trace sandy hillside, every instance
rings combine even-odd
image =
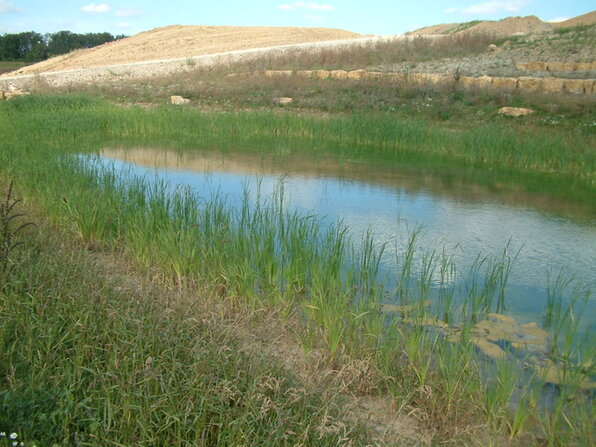
[[[529,16],[525,17],[509,17],[499,21],[484,21],[464,31],[465,32],[482,32],[493,33],[498,36],[506,36],[518,34],[527,34],[551,31],[554,27],[550,24],[542,21],[537,17],[533,16]]]
[[[39,73],[82,68],[107,66],[146,61],[180,58],[205,55],[237,50],[314,42],[349,39],[362,37],[358,34],[340,29],[320,28],[202,26],[182,26],[176,25],[151,30],[120,40],[89,49],[75,51],[66,55],[55,57],[30,66],[24,67],[10,75]]]
[[[596,10],[591,12],[562,22],[554,23],[552,24],[558,28],[563,28],[576,26],[583,25],[591,25],[596,24]]]
[[[460,24],[458,23],[450,23],[446,24],[441,24],[424,27],[408,33],[406,34],[410,35],[435,35],[448,34],[453,32],[457,29]]]
[[[528,34],[552,31],[554,28],[569,27],[580,25],[590,25],[596,23],[596,11],[559,23],[547,23],[534,16],[520,17],[509,17],[499,21],[483,21],[472,26],[456,23],[435,25],[419,29],[409,34],[414,35],[423,35],[481,32],[493,33],[497,36],[506,36],[518,34]]]

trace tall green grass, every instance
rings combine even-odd
[[[470,325],[506,305],[503,292],[512,260],[505,254],[501,260],[478,259],[468,278],[468,298],[464,310],[456,309],[449,280],[454,268],[448,256],[427,253],[421,271],[415,271],[412,261],[416,247],[417,232],[413,233],[406,251],[399,260],[398,289],[390,291],[397,303],[409,306],[391,317],[380,309],[386,290],[376,279],[380,252],[374,249],[369,234],[362,242],[363,251],[357,251],[341,223],[325,230],[315,218],[286,211],[282,189],[251,207],[247,192],[239,208],[227,206],[225,197],[199,197],[192,190],[123,174],[79,156],[115,142],[165,141],[179,144],[182,150],[189,147],[277,151],[300,150],[309,153],[328,151],[346,159],[384,159],[396,162],[403,156],[420,153],[470,164],[481,163],[464,142],[472,146],[472,134],[452,135],[417,122],[397,123],[382,115],[360,120],[350,117],[320,119],[270,114],[207,114],[169,108],[155,110],[123,109],[86,98],[32,98],[4,105],[0,125],[5,138],[0,144],[3,174],[19,179],[19,186],[55,222],[79,237],[93,250],[123,250],[140,263],[157,270],[165,283],[179,288],[206,284],[214,294],[262,307],[282,308],[286,315],[295,315],[302,324],[297,334],[307,352],[316,345],[324,346],[331,367],[343,356],[371,359],[387,381],[376,392],[390,392],[399,407],[420,409],[441,439],[460,439],[465,426],[487,425],[512,437],[530,436],[538,443],[581,445],[592,440],[593,400],[581,387],[587,364],[569,359],[570,371],[561,384],[562,398],[536,414],[534,387],[512,377],[511,364],[502,362],[488,383],[483,371],[487,362],[476,354]],[[126,409],[115,402],[123,396],[104,388],[109,404],[101,418],[84,416],[108,425],[111,434],[125,428],[138,437],[158,438],[146,394],[140,399],[126,396]],[[518,159],[515,169],[522,170],[552,163],[538,153],[538,143],[530,138],[495,134],[479,140],[497,164],[504,162],[498,153],[500,142],[519,145]],[[548,322],[564,340],[577,334],[577,325],[558,310],[558,298],[552,297]],[[94,390],[107,382],[103,379],[81,382],[87,374],[99,374],[100,367],[88,373],[82,353],[67,375],[72,391],[85,382]],[[445,282],[436,310],[425,305],[431,295],[430,280],[438,271]],[[6,319],[19,315],[20,324],[27,330],[25,314],[15,298]],[[142,405],[148,423],[133,427],[132,409]],[[91,323],[90,308],[84,307],[79,318],[83,328]],[[578,157],[590,179],[592,156]],[[74,324],[66,340],[86,340]],[[122,357],[144,359],[135,348],[123,349]],[[86,415],[79,395],[65,399]],[[36,355],[32,347],[19,360],[23,366]],[[205,425],[195,432],[174,432],[178,439],[207,430]],[[120,324],[109,333],[135,335]],[[593,340],[584,344],[583,358],[593,352]],[[244,429],[217,432],[214,436],[246,433]],[[188,345],[182,344],[174,357],[188,355]],[[254,422],[233,411],[222,416]],[[186,409],[177,412],[185,418],[198,414]],[[182,371],[175,371],[177,382],[186,383]],[[518,404],[511,408],[514,389]],[[69,418],[61,434],[74,423]],[[172,368],[185,362],[173,359]],[[455,143],[451,152],[447,152],[447,143]],[[96,341],[82,343],[94,347]]]
[[[543,129],[538,133],[510,127],[508,123],[498,122],[456,131],[429,124],[419,119],[398,118],[391,114],[373,114],[348,116],[318,117],[267,112],[237,113],[204,113],[190,109],[162,107],[151,110],[115,107],[101,101],[82,97],[33,97],[3,104],[3,121],[6,138],[16,138],[15,144],[5,141],[7,148],[22,146],[17,141],[25,135],[30,145],[37,140],[44,147],[70,142],[68,151],[88,152],[112,144],[166,144],[175,146],[182,150],[211,148],[274,152],[282,156],[288,153],[306,153],[313,156],[330,154],[346,161],[386,163],[397,165],[416,165],[464,176],[477,167],[481,170],[477,177],[512,176],[529,190],[546,189],[555,195],[564,195],[590,204],[596,181],[596,158],[590,133],[564,133]]]
[[[347,440],[361,446],[371,442],[363,426],[356,422],[347,423],[342,397],[308,387],[273,358],[261,353],[247,351],[217,317],[201,311],[201,296],[193,293],[194,302],[183,294],[172,297],[159,288],[145,287],[115,273],[106,281],[105,273],[86,251],[65,241],[64,236],[44,224],[42,233],[21,234],[23,244],[15,258],[16,266],[0,295],[0,432],[18,434],[18,442],[41,447],[81,445],[96,446],[188,446],[193,445],[228,446],[249,445],[294,446],[301,442],[334,447]]]

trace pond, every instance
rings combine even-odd
[[[590,211],[561,200],[538,194],[529,194],[519,189],[498,185],[482,186],[423,172],[376,166],[343,164],[329,159],[308,160],[297,157],[260,156],[248,153],[191,151],[178,152],[146,148],[104,149],[101,160],[113,163],[116,169],[166,179],[173,184],[191,185],[199,195],[208,197],[216,193],[224,194],[230,206],[238,205],[246,187],[256,201],[257,189],[263,197],[271,193],[283,183],[287,209],[316,215],[326,224],[340,220],[348,226],[356,244],[368,230],[372,231],[375,248],[386,247],[381,260],[381,272],[388,277],[395,276],[399,261],[413,232],[419,231],[413,270],[421,270],[425,253],[446,253],[453,261],[458,273],[453,280],[463,287],[465,277],[479,257],[514,259],[507,287],[507,313],[522,321],[539,321],[544,313],[548,288],[561,271],[587,287],[593,288],[596,275],[596,220]],[[590,297],[583,316],[584,325],[596,320],[596,302]]]

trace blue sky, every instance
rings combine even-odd
[[[0,0],[0,34],[34,30],[42,33],[68,30],[79,33],[108,31],[114,34],[125,34],[130,35],[157,27],[176,24],[188,25],[283,26],[316,26],[341,28],[365,34],[398,34],[424,26],[442,23],[467,21],[479,19],[497,20],[509,16],[535,15],[544,20],[570,18],[594,10],[593,0],[484,0],[331,0],[309,1],[279,0],[212,0],[148,1],[136,0],[58,0]]]

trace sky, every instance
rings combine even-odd
[[[131,35],[161,26],[176,25],[291,26],[340,28],[363,34],[392,35],[435,24],[479,20],[498,20],[505,17],[535,15],[546,21],[559,21],[592,11],[595,4],[593,0],[471,0],[332,0],[310,1],[276,0],[184,0],[157,1],[136,0],[0,0],[0,34],[30,31],[45,33],[67,30],[78,33],[97,32]]]

